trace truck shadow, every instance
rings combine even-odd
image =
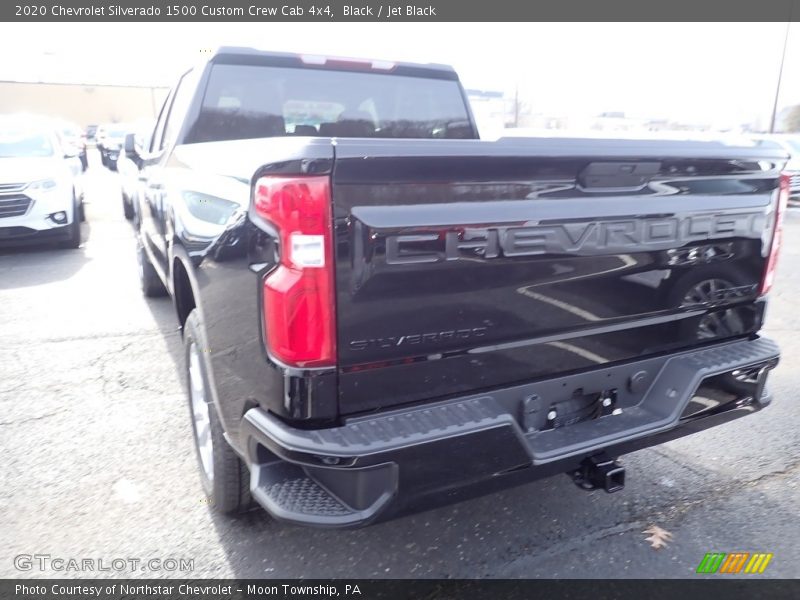
[[[394,578],[417,578],[535,576],[549,576],[534,572],[519,575],[534,558],[573,553],[596,553],[598,544],[613,534],[630,534],[625,543],[633,554],[648,550],[641,533],[647,523],[662,522],[663,509],[681,501],[687,489],[708,490],[717,480],[713,473],[695,467],[687,469],[663,450],[647,450],[622,458],[630,472],[635,472],[624,491],[610,496],[601,491],[581,492],[565,474],[442,506],[452,499],[442,494],[438,506],[359,529],[333,530],[306,528],[277,522],[259,507],[237,517],[210,515],[234,578],[330,578],[335,577]],[[171,301],[158,299],[147,302],[177,370],[183,371],[183,347]],[[663,483],[665,472],[673,479]]]
[[[654,519],[651,508],[635,507],[623,502],[621,494],[614,498],[599,491],[588,493],[578,490],[566,476],[558,476],[469,500],[353,530],[320,530],[277,523],[259,508],[235,519],[214,515],[213,520],[235,578],[330,578],[342,576],[372,578],[503,578],[514,572],[515,577],[549,577],[549,573],[527,572],[527,564],[559,554],[567,555],[585,552],[594,554],[608,535],[630,534],[625,543],[635,554],[649,550],[639,533]],[[655,482],[643,481],[640,486],[650,486]]]

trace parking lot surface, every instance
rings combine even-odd
[[[357,530],[318,530],[282,525],[258,509],[236,519],[214,516],[206,506],[197,471],[180,368],[182,359],[181,340],[170,299],[145,299],[139,292],[133,229],[123,218],[118,179],[95,162],[86,174],[87,218],[82,249],[66,250],[45,247],[0,251],[0,526],[5,542],[0,550],[0,577],[52,576],[325,577],[692,577],[705,552],[770,552],[775,555],[763,577],[800,576],[800,546],[795,538],[799,491],[800,409],[795,395],[800,387],[800,314],[797,310],[800,285],[800,212],[789,211],[776,287],[768,313],[767,333],[781,344],[784,359],[769,381],[775,402],[765,411],[725,426],[624,457],[628,484],[621,493],[582,492],[564,475],[478,499]],[[16,570],[13,559],[22,553],[111,561],[116,558],[187,558],[195,561],[192,572],[143,570],[95,571]],[[674,535],[667,548],[652,550],[643,531],[653,524]]]

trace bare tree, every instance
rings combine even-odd
[[[784,120],[785,128],[787,132],[800,132],[800,105],[796,105],[788,109],[788,113]]]
[[[512,126],[516,128],[521,126],[524,117],[528,115],[530,111],[530,106],[525,102],[520,99],[519,92],[519,87],[517,84],[515,88],[512,109]]]

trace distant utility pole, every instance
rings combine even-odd
[[[785,59],[789,36],[789,33],[791,25],[791,17],[786,25],[786,29],[778,76],[776,89],[770,122],[769,133],[774,133],[776,122],[779,97],[780,92]]]
[[[514,106],[514,126],[515,128],[519,127],[520,106],[519,101],[519,85],[515,85]]]

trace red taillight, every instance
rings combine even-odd
[[[775,217],[774,228],[768,257],[766,267],[759,292],[760,295],[768,294],[773,285],[777,261],[782,242],[782,223],[790,192],[790,178],[788,174],[781,174],[780,178],[778,199]]]
[[[264,280],[264,305],[265,337],[269,353],[282,362],[292,366],[309,367],[334,366],[336,361],[332,231],[330,186],[328,176],[302,177],[276,177],[262,177],[257,181],[254,193],[254,208],[258,215],[275,226],[279,234],[281,262]]]

